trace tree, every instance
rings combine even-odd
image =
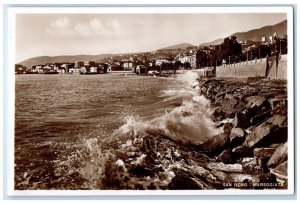
[[[197,68],[201,68],[207,66],[208,59],[208,55],[205,51],[201,50],[198,50],[196,54],[196,62],[197,62],[196,66]]]
[[[240,43],[238,42],[236,36],[233,35],[233,36],[225,38],[222,44],[221,45],[221,49],[220,51],[223,59],[229,59],[229,57],[234,56],[240,56],[242,53],[242,47]]]

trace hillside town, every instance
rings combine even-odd
[[[253,40],[240,41],[233,35],[224,39],[224,40],[221,44],[202,46],[189,46],[184,48],[170,49],[161,49],[153,52],[149,52],[128,54],[118,54],[95,61],[56,62],[55,63],[37,64],[30,67],[23,66],[22,64],[15,64],[15,74],[104,74],[116,71],[123,71],[146,75],[151,74],[176,73],[176,70],[181,69],[194,69],[215,68],[219,66],[225,67],[233,64],[282,55],[287,53],[287,35],[280,36],[275,32],[268,36],[261,36],[261,41],[251,41]]]

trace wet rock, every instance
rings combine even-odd
[[[276,148],[255,148],[254,151],[254,157],[261,158],[270,158],[273,154],[275,152]]]
[[[269,168],[273,168],[284,162],[286,159],[287,161],[288,153],[288,144],[287,142],[283,144],[278,147],[273,154],[269,160],[267,164],[267,165]]]
[[[223,162],[225,164],[232,164],[236,162],[235,156],[234,155],[231,150],[232,149],[226,149],[228,150],[224,150],[217,158],[216,161],[219,162]]]
[[[229,134],[225,132],[221,133],[212,137],[203,143],[198,146],[198,149],[203,152],[204,152],[209,155],[215,155],[219,153],[226,148],[226,147],[229,143]]]
[[[283,125],[283,120],[281,117],[273,116],[273,117],[264,122],[255,128],[254,128],[252,132],[247,136],[243,145],[250,148],[259,147],[266,147],[272,144],[272,143],[285,142],[287,139],[287,127],[282,127]]]
[[[233,145],[231,146],[236,146],[240,145],[244,142],[245,138],[245,131],[241,128],[232,128],[229,136],[230,142]]]
[[[244,158],[241,163],[242,164],[243,172],[245,173],[252,174],[256,175],[254,174],[259,174],[264,173],[264,169],[262,165],[261,160],[258,158]]]

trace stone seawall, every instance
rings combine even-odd
[[[219,77],[241,78],[256,77],[263,77],[265,76],[266,66],[266,58],[262,59],[259,59],[246,62],[239,63],[223,66],[221,66],[217,67],[216,72],[216,76]],[[277,79],[287,79],[287,55],[282,55],[280,60],[279,63],[278,68]],[[269,74],[269,78],[271,79],[275,79],[276,77],[276,70],[275,63],[274,63]]]

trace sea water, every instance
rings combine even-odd
[[[197,73],[187,72],[174,77],[166,78],[146,76],[108,74],[98,75],[16,75],[15,120],[15,189],[136,189],[137,184],[146,185],[148,180],[155,180],[158,188],[168,183],[175,175],[170,169],[173,160],[164,161],[169,156],[160,154],[170,154],[170,140],[188,147],[192,144],[200,144],[210,137],[220,132],[210,118],[209,101],[198,93]],[[156,175],[140,175],[138,171],[128,173],[128,168],[134,166],[142,166],[147,155],[144,146],[147,139],[141,135],[153,135],[163,143],[165,150],[153,150],[157,159],[155,164],[160,169]],[[172,155],[181,153],[172,147]],[[119,178],[118,182],[123,184],[115,185],[113,179]],[[123,172],[116,176],[114,172]]]

